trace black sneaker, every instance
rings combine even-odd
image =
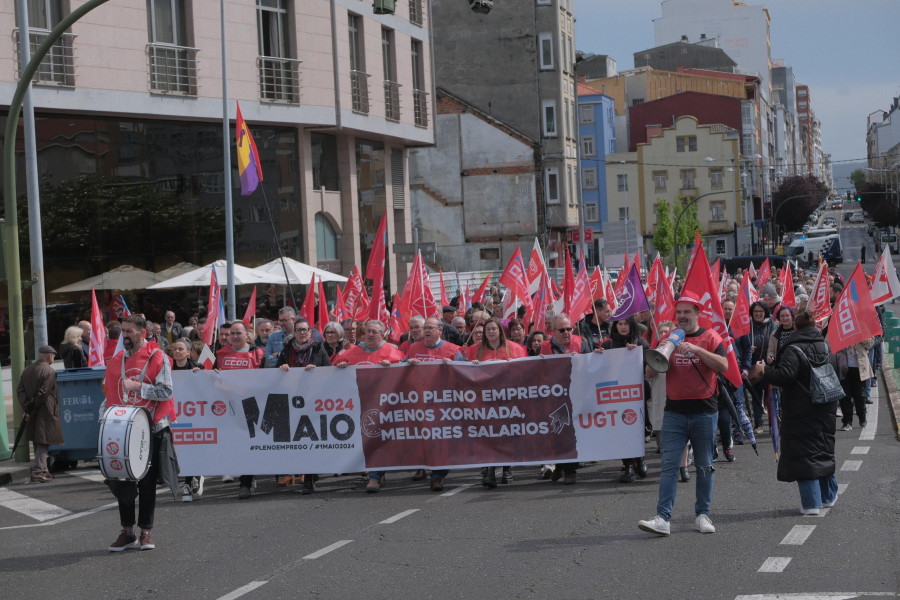
[[[137,547],[137,537],[132,533],[128,533],[123,529],[114,543],[107,548],[111,552],[118,552],[123,551],[129,548],[133,548]]]
[[[511,468],[510,466],[502,467],[502,473],[500,483],[503,484],[509,484],[513,479]]]

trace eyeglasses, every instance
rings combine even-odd
[[[304,328],[295,328],[294,331],[298,333],[306,333],[310,331],[310,328],[306,327]]]
[[[428,330],[436,330],[440,328],[437,326],[424,326],[423,329]]]
[[[331,334],[336,335],[337,335],[338,332],[332,329],[329,329],[325,331],[325,335]]]
[[[569,333],[574,329],[571,327],[565,327],[563,328],[558,328],[556,331],[560,333]]]

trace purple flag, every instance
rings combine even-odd
[[[649,303],[645,294],[641,280],[636,267],[633,263],[629,270],[624,284],[621,288],[616,298],[617,304],[616,312],[609,318],[613,321],[624,319],[645,310],[649,310]]]

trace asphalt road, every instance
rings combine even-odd
[[[516,467],[514,483],[485,491],[475,471],[451,472],[443,494],[431,492],[423,482],[411,482],[409,472],[391,473],[381,494],[366,494],[360,476],[325,476],[314,495],[300,496],[298,487],[280,488],[266,477],[250,500],[237,501],[236,484],[211,481],[204,495],[189,505],[160,492],[155,531],[156,550],[109,553],[106,549],[118,533],[116,510],[94,464],[86,463],[49,484],[22,484],[0,489],[0,595],[4,600],[58,598],[71,599],[189,597],[193,599],[248,598],[446,598],[450,597],[537,598],[727,598],[731,599],[895,597],[900,589],[900,488],[896,464],[900,464],[900,446],[893,436],[886,402],[879,397],[867,429],[839,432],[836,452],[841,493],[836,506],[819,517],[800,517],[796,486],[777,482],[770,435],[761,435],[758,458],[748,445],[736,447],[736,462],[718,464],[711,517],[718,531],[704,536],[693,530],[693,483],[680,484],[670,538],[660,538],[637,530],[637,521],[655,513],[659,458],[647,444],[650,477],[632,484],[618,484],[619,464],[608,461],[583,467],[576,486],[538,480],[536,467]]]

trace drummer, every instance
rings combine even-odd
[[[174,455],[169,424],[175,419],[171,366],[165,354],[154,345],[146,343],[146,320],[138,315],[131,315],[122,320],[123,351],[115,355],[107,365],[104,389],[107,407],[119,405],[144,407],[149,413],[152,426],[150,468],[141,481],[105,480],[118,501],[121,532],[113,544],[109,546],[109,551],[116,552],[132,548],[147,550],[156,548],[152,536],[156,498],[156,484],[163,458],[170,464]],[[141,529],[139,539],[133,532],[135,521]],[[139,497],[140,505],[136,521],[135,516],[136,501]],[[164,475],[171,469],[163,469]],[[175,482],[170,487],[174,490]]]

